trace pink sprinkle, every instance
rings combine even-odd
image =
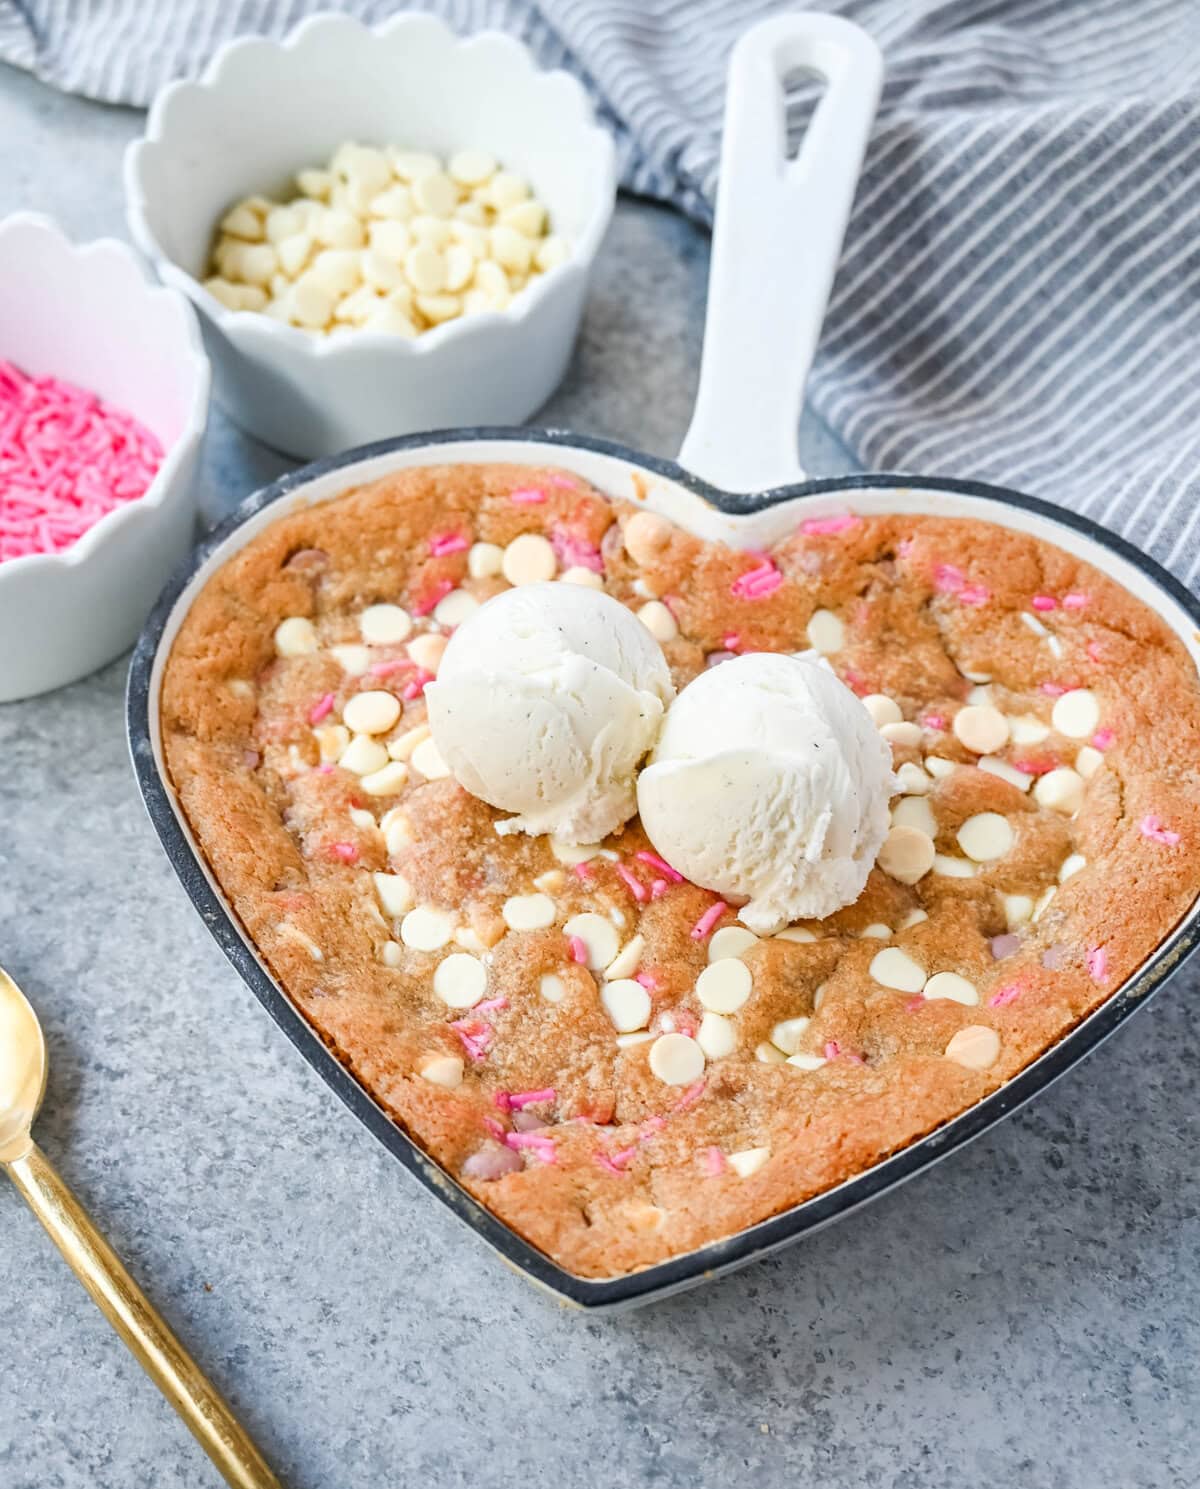
[[[642,971],[635,974],[634,980],[651,992],[656,991],[659,987],[659,983],[656,977],[650,971]]]
[[[629,1177],[626,1167],[619,1163],[617,1159],[620,1155],[609,1156],[598,1149],[593,1155],[596,1163],[602,1168],[616,1176],[623,1177]]]
[[[1115,732],[1110,728],[1104,728],[1099,730],[1093,735],[1091,743],[1099,750],[1105,750],[1111,746],[1116,737]]]
[[[586,882],[594,878],[594,871],[589,863],[581,862],[572,866],[572,872],[582,881]]]
[[[484,1116],[481,1120],[483,1126],[488,1133],[497,1140],[503,1142],[507,1136],[507,1131],[499,1122],[489,1116]]]
[[[902,558],[907,558],[915,545],[915,541],[911,538],[906,538],[901,540],[897,545],[897,553]]]
[[[1057,607],[1057,602],[1055,598],[1048,595],[1040,594],[1033,597],[1031,603],[1033,609],[1039,611],[1046,612],[1055,610]]]
[[[1048,773],[1058,767],[1057,763],[1053,758],[1031,757],[1030,758],[1016,759],[1012,762],[1015,768],[1028,775],[1038,776]]]
[[[355,844],[347,842],[338,842],[330,845],[329,851],[332,857],[348,864],[356,862],[359,856],[359,850]]]
[[[317,773],[328,775],[333,773],[334,767],[332,763],[325,763],[316,767]]]
[[[482,1001],[475,1005],[474,1012],[481,1013],[495,1011],[503,1011],[509,1007],[509,1001],[507,996],[502,995],[498,997]]]
[[[1042,693],[1054,697],[1062,696],[1067,690],[1061,685],[1051,682],[1044,682],[1039,685],[1039,689]]]
[[[94,524],[117,508],[144,495],[154,478],[164,452],[155,436],[133,417],[81,387],[50,376],[28,377],[12,364],[0,360],[0,561],[67,550]]]
[[[447,577],[436,581],[427,592],[410,605],[412,615],[422,617],[432,612],[440,602],[447,595],[456,587],[453,581]]]
[[[1088,656],[1094,663],[1101,664],[1103,661],[1103,653],[1099,642],[1090,639],[1087,643],[1085,648]]]
[[[423,695],[424,690],[428,683],[435,680],[436,674],[419,667],[416,674],[405,686],[401,694],[403,701],[411,701]]]
[[[1020,995],[1022,988],[1018,983],[1011,983],[1001,988],[988,999],[988,1007],[1003,1007],[1013,1002]]]
[[[491,1047],[494,1037],[494,1031],[489,1024],[482,1020],[465,1018],[451,1022],[450,1027],[454,1029],[471,1059],[478,1062],[483,1060]]]
[[[955,566],[947,564],[938,564],[934,571],[934,588],[941,593],[957,593],[963,589],[967,581],[961,571]]]
[[[370,675],[377,678],[384,678],[398,672],[413,668],[416,664],[405,657],[382,661],[371,664],[368,669]]]
[[[648,1141],[652,1136],[666,1127],[666,1120],[657,1114],[645,1119],[639,1130],[639,1140]]]
[[[923,727],[933,731],[944,731],[946,727],[946,720],[944,716],[936,714],[928,714],[922,720]]]
[[[705,1156],[705,1172],[710,1177],[719,1176],[725,1169],[725,1160],[722,1150],[716,1146],[711,1146],[706,1149]]]
[[[442,557],[467,550],[470,546],[470,540],[462,533],[449,533],[432,536],[429,541],[429,550],[431,555],[435,557]]]
[[[905,1005],[906,1011],[910,1013],[918,1011],[928,1006],[928,1000],[919,994],[914,997]]]
[[[674,883],[683,882],[683,875],[676,871],[659,856],[655,853],[647,850],[640,850],[635,853],[635,858],[657,869],[669,880]]]
[[[1085,608],[1089,603],[1089,595],[1079,592],[1072,592],[1065,595],[1063,599],[1063,607],[1070,610],[1077,610]]]
[[[519,1111],[530,1105],[556,1101],[556,1088],[542,1088],[518,1093],[496,1092],[494,1098],[495,1102],[502,1110]]]
[[[1102,983],[1108,980],[1108,960],[1106,948],[1098,947],[1088,951],[1085,959],[1088,972],[1095,982]]]
[[[991,593],[986,587],[975,584],[968,584],[958,591],[958,597],[961,602],[975,606],[981,606],[987,603],[991,597]]]
[[[504,1137],[505,1144],[514,1150],[527,1149],[533,1152],[547,1164],[557,1163],[557,1153],[554,1141],[537,1132],[507,1132]]]
[[[625,866],[619,863],[614,866],[616,872],[630,891],[637,902],[643,903],[649,899],[649,892],[646,886],[634,876],[632,872]]]
[[[700,941],[707,938],[728,907],[723,901],[717,899],[702,915],[691,930],[690,934],[692,939]]]
[[[588,953],[586,945],[578,935],[573,935],[568,938],[569,951],[573,961],[584,966],[588,959]]]
[[[807,519],[800,524],[800,530],[805,536],[832,535],[845,531],[858,525],[860,519],[849,513],[843,513],[824,518]]]
[[[550,475],[548,479],[549,484],[558,488],[572,490],[576,489],[578,483],[575,478],[555,473]]]
[[[582,567],[603,575],[604,565],[600,550],[587,540],[576,535],[560,525],[556,524],[549,529],[549,539],[561,568]]]
[[[826,1060],[836,1060],[842,1052],[837,1041],[831,1040],[825,1044],[823,1053]]]
[[[650,897],[651,901],[656,901],[668,892],[671,886],[667,880],[659,878],[652,881],[650,888]]]
[[[674,1111],[685,1111],[699,1101],[705,1089],[706,1081],[702,1078],[688,1087],[680,1098],[675,1104]]]
[[[333,711],[335,698],[334,693],[325,693],[311,708],[308,715],[309,723],[314,726],[318,724]]]
[[[1148,815],[1140,822],[1140,831],[1144,837],[1167,846],[1176,846],[1180,841],[1180,834],[1163,826],[1160,819],[1155,815]]]
[[[730,586],[731,593],[737,598],[754,599],[765,598],[779,588],[783,582],[783,576],[770,558],[765,558],[756,567],[741,574]]]
[[[513,504],[519,506],[530,506],[544,504],[547,500],[546,492],[538,488],[522,488],[510,493],[509,501]]]
[[[741,639],[739,633],[731,632],[724,635],[722,639],[722,645],[725,650],[732,652],[736,652],[740,644]]]

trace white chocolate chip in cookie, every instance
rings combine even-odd
[[[927,921],[929,917],[926,911],[919,906],[910,911],[898,924],[897,931],[903,931]]]
[[[1084,855],[1076,852],[1069,855],[1065,858],[1060,866],[1058,877],[1060,884],[1064,883],[1086,867],[1087,861]]]
[[[627,977],[606,983],[600,994],[602,1005],[618,1033],[630,1033],[644,1028],[649,1021],[651,1010],[651,999],[645,988],[637,982]]]
[[[419,745],[431,737],[431,731],[428,725],[421,724],[408,730],[388,742],[387,753],[393,760],[404,761],[409,760]]]
[[[338,762],[341,767],[361,776],[367,776],[379,770],[387,764],[389,759],[387,750],[379,741],[366,734],[356,734],[341,755]]]
[[[925,795],[931,788],[931,779],[922,767],[913,762],[909,761],[901,764],[895,772],[901,792],[912,795]]]
[[[469,575],[474,578],[483,578],[492,577],[501,573],[504,550],[499,545],[489,542],[476,542],[469,548],[467,562]]]
[[[512,896],[506,899],[501,909],[502,916],[507,926],[513,931],[522,932],[544,929],[554,924],[557,912],[554,900],[550,896],[540,893]]]
[[[1009,736],[1009,724],[1004,715],[990,705],[969,705],[959,710],[953,721],[953,733],[966,748],[979,755],[993,754],[1005,744]]]
[[[918,827],[901,824],[892,827],[880,851],[877,862],[880,869],[898,882],[910,885],[916,883],[931,870],[935,855],[934,841],[927,832]]]
[[[974,863],[967,859],[937,853],[934,859],[933,872],[944,877],[955,878],[971,878],[977,874],[977,869]]]
[[[815,933],[806,927],[800,926],[789,926],[776,933],[773,939],[799,944],[806,944],[815,943],[818,939]]]
[[[562,929],[568,938],[577,938],[584,946],[587,956],[586,965],[590,970],[599,971],[608,966],[615,958],[619,949],[619,942],[616,930],[607,918],[592,912],[584,912],[569,919]]]
[[[414,896],[412,888],[407,879],[400,874],[377,872],[373,876],[374,885],[381,905],[386,914],[394,918],[404,917],[414,904]]]
[[[442,658],[448,644],[448,637],[434,633],[425,633],[414,638],[407,647],[408,656],[416,665],[429,672],[436,674],[440,668]]]
[[[337,763],[350,743],[350,733],[342,724],[317,727],[314,733],[322,763]]]
[[[391,603],[381,603],[367,607],[360,616],[360,628],[364,641],[371,645],[399,644],[406,640],[412,630],[412,622],[409,613],[401,607]]]
[[[603,589],[603,577],[585,566],[576,565],[568,568],[557,577],[559,582],[578,585],[586,588]]]
[[[785,1063],[791,1067],[808,1072],[818,1069],[828,1062],[825,1057],[804,1053],[797,1053],[787,1058]]]
[[[433,976],[433,990],[448,1007],[455,1009],[469,1009],[480,1001],[487,989],[487,973],[482,963],[477,957],[465,952],[453,952],[440,962]]]
[[[358,677],[366,674],[371,662],[371,655],[367,646],[356,644],[343,644],[330,647],[329,652],[348,677]]]
[[[368,796],[380,797],[398,794],[408,781],[408,767],[404,762],[389,761],[376,770],[364,774],[360,779],[360,786]]]
[[[1103,753],[1091,745],[1084,745],[1078,751],[1075,760],[1075,769],[1084,780],[1090,779],[1102,768],[1104,761]]]
[[[1050,728],[1034,715],[1026,714],[1012,717],[1009,722],[1013,743],[1024,745],[1033,745],[1043,742],[1050,734]]]
[[[924,758],[924,768],[934,779],[943,779],[954,773],[958,766],[956,762],[942,757],[930,755]]]
[[[1056,700],[1052,713],[1053,728],[1059,733],[1073,739],[1088,739],[1096,730],[1100,721],[1100,705],[1096,696],[1090,689],[1082,688],[1071,690],[1063,694]]]
[[[703,1007],[711,1011],[724,1014],[736,1012],[746,1002],[752,987],[752,976],[748,967],[737,958],[724,958],[709,965],[700,973],[695,986],[696,995]]]
[[[648,566],[663,552],[670,542],[672,525],[657,514],[641,511],[633,514],[625,525],[622,536],[626,550],[635,563],[641,566]]]
[[[417,1069],[419,1075],[428,1082],[449,1089],[456,1089],[461,1085],[464,1071],[464,1062],[462,1057],[448,1054],[437,1054],[424,1057],[418,1062]]]
[[[400,936],[404,944],[415,950],[426,952],[439,950],[449,942],[454,931],[455,919],[451,914],[428,905],[422,905],[410,910],[405,914],[400,927]]]
[[[428,781],[448,778],[451,773],[433,738],[429,737],[417,744],[410,757],[410,764]]]
[[[702,1076],[705,1064],[704,1052],[696,1041],[680,1033],[673,1032],[660,1035],[652,1044],[649,1055],[650,1070],[661,1081],[670,1086],[689,1086]]]
[[[1033,783],[1034,777],[1019,770],[1000,757],[988,756],[980,759],[977,763],[979,769],[1005,781],[1019,790],[1027,791]]]
[[[672,641],[678,636],[678,626],[670,609],[659,600],[650,600],[639,608],[636,615],[654,638],[662,644]]]
[[[1000,1038],[994,1030],[984,1025],[970,1025],[961,1029],[951,1038],[944,1052],[946,1058],[968,1069],[979,1071],[985,1070],[994,1064],[1000,1053]]]
[[[818,609],[813,613],[806,627],[806,635],[811,647],[823,655],[835,654],[844,648],[845,641],[845,628],[841,619],[834,613],[826,609]]]
[[[777,1023],[773,1028],[771,1034],[771,1043],[786,1055],[793,1055],[799,1051],[804,1035],[811,1023],[811,1019],[800,1015]]]
[[[562,1001],[566,993],[566,985],[561,977],[556,974],[548,973],[541,976],[538,983],[540,997],[548,1003],[557,1004]]]
[[[726,1160],[735,1173],[742,1179],[748,1178],[760,1170],[770,1157],[770,1149],[766,1147],[757,1147],[726,1155]]]
[[[1029,896],[1020,894],[1004,894],[1002,898],[1007,928],[1011,933],[1031,921],[1035,901]]]
[[[921,991],[927,981],[925,970],[910,956],[898,947],[888,947],[876,954],[870,963],[869,975],[881,985],[900,992],[913,993]]]
[[[869,694],[861,700],[877,728],[887,724],[900,723],[903,717],[900,707],[892,698],[884,694]]]
[[[277,654],[281,657],[289,658],[314,653],[318,648],[317,635],[311,621],[304,617],[288,617],[278,624],[274,633],[274,641]]]
[[[479,606],[479,601],[465,590],[459,588],[449,592],[436,606],[433,613],[434,620],[440,625],[452,629],[463,623]]]
[[[633,977],[638,968],[645,945],[645,938],[641,933],[634,935],[608,966],[604,970],[604,975],[607,980],[619,980]]]
[[[731,1020],[718,1013],[706,1011],[702,1017],[696,1036],[696,1040],[708,1061],[726,1057],[737,1047],[738,1039],[736,1027]]]
[[[343,720],[347,727],[355,733],[373,735],[386,733],[394,726],[401,714],[401,703],[392,694],[383,690],[370,690],[356,694],[348,700],[343,710]]]
[[[543,536],[536,533],[524,533],[510,541],[504,550],[502,562],[502,573],[511,585],[517,586],[554,579],[557,563],[552,544]]]
[[[868,924],[859,934],[861,939],[890,940],[892,933],[890,927],[882,922]]]
[[[956,835],[958,844],[967,857],[978,863],[990,862],[1002,857],[1011,850],[1015,840],[1013,829],[1005,817],[995,812],[982,812],[969,817],[961,824]]]
[[[1043,807],[1068,815],[1078,812],[1083,803],[1084,781],[1079,773],[1068,767],[1058,767],[1039,778],[1034,788],[1034,799]]]
[[[889,743],[902,746],[915,747],[920,745],[922,738],[922,731],[919,725],[908,721],[893,723],[884,723],[879,730],[881,737]]]
[[[923,995],[926,999],[935,1000],[941,999],[954,1001],[967,1006],[977,1005],[979,1001],[978,990],[972,982],[958,974],[949,972],[939,972],[930,977],[923,988]]]
[[[916,829],[931,839],[936,838],[938,828],[932,807],[925,796],[903,796],[891,810],[891,819],[893,826],[901,826]]]
[[[757,944],[759,939],[755,933],[741,926],[726,926],[714,932],[708,940],[708,961],[712,963],[727,958],[739,958],[747,951]]]
[[[414,841],[414,835],[411,824],[405,812],[399,807],[394,807],[384,813],[379,823],[379,830],[384,834],[387,850],[390,856],[395,856]]]

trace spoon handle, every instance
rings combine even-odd
[[[280,1489],[279,1482],[229,1407],[142,1292],[57,1171],[35,1143],[27,1153],[6,1165],[12,1180],[92,1298],[186,1424],[227,1481],[234,1489]]]

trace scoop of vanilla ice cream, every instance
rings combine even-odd
[[[753,931],[770,935],[792,920],[823,918],[859,897],[889,828],[889,797],[894,790],[891,751],[858,698],[831,672],[808,660],[759,652],[729,660],[696,677],[671,705],[657,745],[638,782],[638,804],[643,827],[662,858],[692,881],[734,899],[749,897],[739,916]]]
[[[568,843],[597,842],[636,812],[635,770],[654,743],[674,688],[662,648],[636,616],[608,594],[575,585],[544,583],[511,588],[485,603],[454,632],[441,661],[437,681],[426,688],[430,723],[437,748],[461,786],[491,805],[519,815],[497,825],[500,832],[551,833]]]

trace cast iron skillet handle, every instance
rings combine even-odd
[[[772,18],[750,29],[734,46],[730,63],[700,379],[695,411],[678,459],[687,470],[728,491],[759,491],[804,479],[797,455],[797,430],[807,376],[817,343],[882,82],[883,60],[876,43],[856,25],[832,15],[801,12]],[[787,159],[784,80],[797,70],[813,74],[826,85],[795,159]]]

